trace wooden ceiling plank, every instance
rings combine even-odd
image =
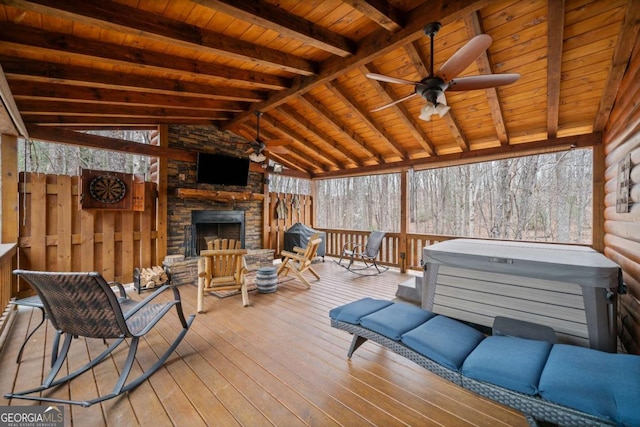
[[[634,46],[637,42],[640,30],[640,0],[629,0],[625,14],[623,24],[618,37],[618,42],[615,48],[611,71],[608,78],[599,105],[593,128],[595,132],[604,130],[608,118],[612,111],[614,102],[632,54]]]
[[[336,150],[349,162],[357,166],[363,165],[359,158],[334,141],[331,137],[321,130],[317,128],[317,126],[306,119],[292,108],[286,105],[279,107],[276,111],[288,119],[294,122],[299,126],[304,127],[307,131],[312,133],[322,144],[328,146],[330,150]],[[317,144],[313,144],[311,140],[309,140],[290,128],[285,129],[281,124],[278,128],[299,142],[313,147],[320,148]],[[317,154],[323,156],[327,159],[332,161],[332,163],[337,165],[342,168],[346,168],[344,161],[340,161],[334,156],[329,154],[327,150],[316,150]]]
[[[396,8],[389,2],[385,0],[343,0],[348,4],[363,14],[368,18],[383,28],[390,32],[395,32],[401,29],[403,25],[403,19],[402,12]]]
[[[47,128],[35,125],[27,125],[31,138],[38,140],[81,146],[90,147],[107,150],[151,156],[169,158],[185,161],[195,162],[197,153],[182,148],[177,149],[133,142],[112,138],[77,132],[63,129]]]
[[[90,2],[83,0],[69,0],[62,2],[55,0],[6,0],[14,7],[68,20],[79,20],[105,30],[114,31],[161,42],[174,44],[206,53],[212,53],[252,63],[256,63],[293,73],[310,76],[315,74],[317,64],[305,59],[224,35],[213,32],[164,17],[160,15],[107,0],[96,2]]]
[[[266,94],[260,91],[229,87],[215,86],[174,79],[140,75],[132,73],[115,73],[111,71],[46,62],[17,58],[12,58],[0,55],[0,61],[8,78],[36,81],[40,83],[60,83],[105,88],[125,88],[132,91],[151,92],[170,95],[191,96],[201,98],[206,98],[235,101],[256,102],[266,99]]]
[[[487,88],[485,92],[489,106],[490,111],[496,133],[501,145],[509,145],[509,140],[501,105],[496,88]],[[465,18],[465,22],[469,35],[470,39],[478,35],[483,34],[482,26],[477,12],[473,12]],[[493,74],[494,72],[491,66],[488,51],[484,51],[476,60],[476,64],[481,75]],[[468,148],[468,140],[464,143]]]
[[[385,161],[382,155],[368,142],[352,131],[334,114],[320,103],[314,99],[309,94],[305,94],[297,99],[300,101],[319,115],[326,119],[326,123],[330,124],[335,129],[356,145],[367,153],[367,155],[373,158],[379,163],[384,163]]]
[[[351,55],[355,52],[356,46],[354,42],[340,35],[327,30],[271,4],[261,0],[194,0],[198,3],[206,7],[220,11],[228,15],[261,27],[276,31],[284,36],[299,40],[310,46],[343,57]]]
[[[403,159],[408,159],[408,152],[399,144],[395,140],[383,126],[379,124],[371,114],[363,110],[361,106],[355,104],[345,89],[340,86],[337,81],[326,84],[327,88],[345,105],[352,111],[354,115],[376,132],[379,139],[387,143],[390,148]]]
[[[291,83],[289,79],[263,73],[238,69],[207,62],[135,48],[85,39],[68,34],[49,32],[27,26],[7,22],[3,22],[0,26],[0,39],[8,46],[14,45],[17,51],[31,51],[37,54],[43,52],[53,52],[64,58],[70,55],[74,55],[92,62],[100,61],[113,65],[120,65],[137,68],[143,71],[150,68],[160,72],[186,75],[193,78],[205,77],[225,82],[232,81],[255,87],[276,90],[288,88]]]
[[[254,111],[267,111],[280,105],[320,85],[324,85],[350,70],[371,62],[375,57],[385,54],[399,48],[403,45],[424,36],[422,31],[425,23],[436,21],[446,24],[466,15],[487,5],[491,0],[452,0],[434,5],[432,1],[424,3],[409,12],[406,17],[406,25],[396,33],[390,34],[385,29],[381,29],[369,35],[362,40],[355,55],[345,58],[331,58],[320,65],[320,70],[317,76],[295,78],[290,88],[274,94],[266,102],[254,104],[246,113],[237,115],[227,126],[231,126],[237,123],[250,119]]]

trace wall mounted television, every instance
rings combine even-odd
[[[224,185],[247,186],[250,166],[250,159],[235,157],[220,154],[206,153],[198,153],[197,160],[197,174],[196,179],[197,183]]]

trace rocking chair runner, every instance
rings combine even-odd
[[[282,274],[286,275],[291,272],[302,282],[307,289],[311,287],[310,282],[301,274],[308,270],[310,272],[319,280],[320,278],[319,274],[311,267],[311,264],[316,255],[319,246],[322,241],[320,237],[319,233],[314,233],[310,238],[306,248],[294,247],[293,252],[283,251],[281,253],[283,260],[277,271],[278,277]]]
[[[54,362],[50,371],[41,386],[28,390],[4,394],[6,399],[20,399],[80,405],[86,407],[116,397],[137,387],[159,369],[182,341],[195,317],[193,314],[186,321],[183,313],[179,291],[175,286],[163,285],[142,301],[138,302],[125,298],[118,298],[103,277],[98,272],[46,272],[15,270],[14,273],[26,281],[35,289],[43,304],[47,317],[57,332],[54,348]],[[68,400],[44,396],[42,392],[72,380],[105,360],[126,338],[130,338],[128,355],[125,363],[111,393],[88,400]],[[140,338],[149,332],[174,306],[182,329],[164,354],[146,371],[131,381],[126,382],[134,362]],[[56,379],[62,367],[67,364],[67,356],[73,337],[112,339],[116,340],[98,356],[70,374]],[[155,298],[170,288],[173,292],[173,299],[161,298],[162,302],[152,303]],[[61,350],[58,347],[58,338],[65,335]]]
[[[343,246],[340,258],[337,262],[339,265],[354,273],[364,275],[369,275],[369,273],[360,272],[373,267],[377,270],[370,275],[380,274],[388,270],[388,267],[380,265],[376,262],[381,246],[383,240],[386,233],[382,232],[374,231],[368,237],[365,245],[348,242]],[[364,267],[358,268],[354,268],[354,261],[359,260],[364,263]],[[346,258],[350,259],[348,265],[343,265],[342,261]]]

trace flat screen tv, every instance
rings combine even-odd
[[[202,183],[224,185],[247,186],[249,173],[250,161],[248,158],[241,158],[218,154],[206,153],[198,153],[197,162],[197,183]]]

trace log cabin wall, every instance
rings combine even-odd
[[[196,183],[196,163],[169,159],[167,169],[168,182],[167,187],[167,255],[184,255],[188,252],[185,247],[185,227],[191,225],[191,212],[195,210],[241,210],[245,212],[245,248],[250,249],[262,249],[263,211],[263,200],[251,200],[219,201],[200,197],[178,198],[178,190],[183,189],[208,191],[212,194],[219,191],[258,194],[262,195],[264,184],[264,174],[250,171],[248,187],[222,186]],[[199,152],[244,156],[248,147],[244,141],[231,133],[206,126],[177,126],[169,126],[168,133],[169,147]]]
[[[114,280],[125,283],[132,282],[134,267],[149,267],[161,263],[156,250],[157,240],[155,199],[156,187],[154,183],[145,183],[145,211],[121,210],[79,209],[79,176],[51,175],[32,173],[21,173],[19,187],[19,211],[18,268],[48,271],[98,271],[109,281]],[[23,297],[30,292],[30,288],[17,288],[16,297]]]
[[[627,294],[619,296],[619,308],[618,331],[623,344],[629,353],[640,354],[640,79],[640,42],[636,42],[633,54],[615,102],[610,119],[604,132],[605,150],[605,223],[604,254],[621,266],[624,280],[627,286]],[[620,183],[618,177],[618,169],[620,162],[629,157],[631,165],[630,172],[630,205],[628,213],[618,213],[616,208],[617,190]]]

